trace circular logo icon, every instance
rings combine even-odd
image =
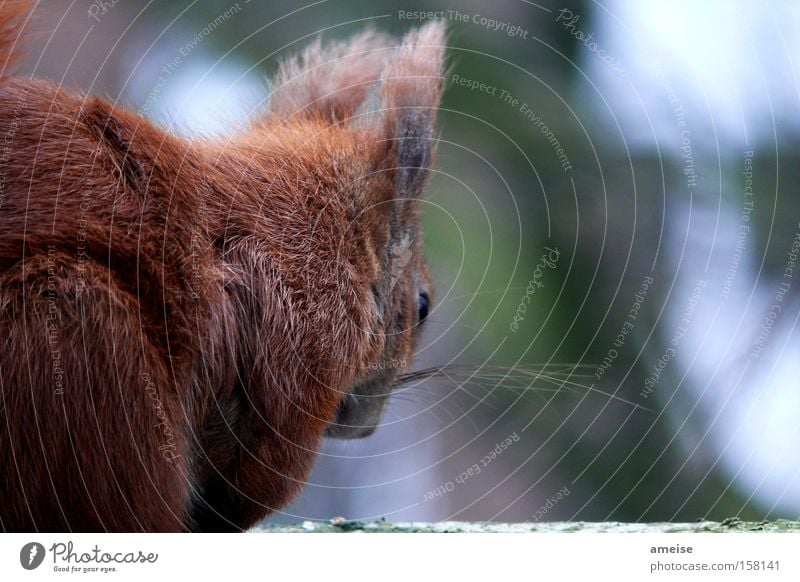
[[[45,557],[45,549],[42,544],[35,542],[30,542],[23,546],[20,552],[20,562],[23,568],[27,570],[33,570],[40,566]]]

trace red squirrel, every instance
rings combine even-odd
[[[423,262],[419,204],[434,155],[436,115],[443,87],[444,26],[430,22],[397,40],[372,31],[328,46],[318,41],[280,66],[265,110],[243,132],[226,139],[177,137],[133,113],[44,80],[9,76],[27,6],[4,1],[0,17],[0,333],[0,531],[243,531],[289,501],[302,487],[323,436],[357,438],[373,432],[398,375],[410,362],[431,301],[429,277]]]

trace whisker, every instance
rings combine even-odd
[[[411,372],[403,375],[403,377],[412,377],[420,375],[427,375],[441,372],[454,373],[468,373],[492,371],[498,373],[512,373],[516,372],[528,374],[536,374],[544,372],[551,373],[559,373],[570,374],[582,369],[594,369],[595,365],[574,363],[552,363],[546,364],[528,364],[524,366],[479,365],[451,364],[417,370]]]
[[[465,393],[478,403],[483,404],[489,407],[498,412],[500,412],[499,408],[486,400],[486,397],[480,398],[471,393],[466,387],[463,382],[459,383],[454,378],[447,378],[457,384],[457,389],[459,389]],[[487,395],[487,396],[491,396],[491,392]]]
[[[579,380],[591,378],[591,374],[574,373],[578,370],[590,370],[597,367],[591,364],[567,363],[537,364],[521,367],[511,367],[496,365],[466,365],[458,364],[427,368],[400,375],[397,381],[397,386],[423,381],[434,378],[446,381],[456,385],[472,397],[488,405],[485,398],[478,399],[465,388],[466,385],[488,388],[487,384],[495,384],[491,388],[489,394],[495,394],[495,388],[500,387],[515,391],[522,390],[535,393],[547,404],[544,393],[553,393],[566,392],[577,395],[589,392],[596,393],[605,397],[654,414],[656,411],[615,394],[596,387],[592,384],[583,384]],[[547,389],[533,385],[537,380],[557,386],[555,388]]]
[[[459,295],[453,296],[449,296],[444,298],[444,302],[455,301],[461,299],[497,293],[500,293],[506,291],[519,291],[527,288],[524,286],[512,286],[507,288],[500,288],[488,290],[479,291],[472,293],[467,293]],[[442,303],[440,300],[440,304]]]
[[[432,416],[433,416],[436,421],[441,428],[444,428],[446,425],[442,419],[433,411],[433,407],[428,407],[425,409],[425,413],[426,412]]]

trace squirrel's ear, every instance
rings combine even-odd
[[[431,162],[434,140],[437,112],[442,96],[445,34],[444,25],[440,22],[432,22],[407,34],[386,62],[380,77],[374,84],[367,97],[354,115],[353,123],[367,133],[367,139],[383,144],[381,165],[395,170],[395,196],[406,197],[418,195]]]
[[[391,179],[388,190],[390,198],[389,238],[383,261],[384,279],[376,289],[379,300],[386,301],[395,286],[402,278],[407,265],[412,258],[414,245],[420,244],[419,227],[419,212],[421,192],[431,164],[434,150],[436,119],[443,88],[445,30],[442,22],[432,22],[407,34],[387,61],[379,79],[375,83],[368,97],[351,120],[355,130],[362,132],[364,139],[373,144],[373,164],[377,172]],[[381,202],[386,201],[387,189],[379,189]]]
[[[269,98],[268,116],[281,119],[301,118],[308,115],[334,122],[347,118],[361,105],[374,81],[379,78],[393,49],[390,37],[370,29],[346,41],[323,45],[320,37],[299,54],[283,62],[271,84],[272,90]]]
[[[361,138],[375,145],[379,159],[376,163],[385,168],[397,168],[396,186],[398,194],[407,196],[418,191],[430,162],[437,110],[442,93],[445,28],[442,22],[432,22],[407,34],[400,43],[385,35],[369,30],[345,42],[323,45],[319,38],[300,54],[282,63],[272,85],[267,115],[262,121],[300,119],[308,117],[342,123],[363,134]]]

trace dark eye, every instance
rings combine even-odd
[[[420,292],[418,302],[418,320],[421,324],[425,320],[428,315],[429,309],[429,297],[427,293],[423,291],[424,292]]]

